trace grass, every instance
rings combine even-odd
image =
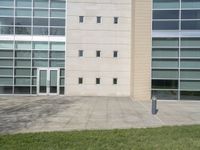
[[[36,133],[23,134],[9,135],[0,135],[0,149],[3,150],[200,150],[200,126],[182,126],[178,127],[163,127],[159,128],[139,129],[116,130],[100,131],[85,131],[63,132]]]

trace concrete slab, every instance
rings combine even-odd
[[[0,133],[18,133],[31,132],[54,131],[86,130],[95,129],[112,129],[135,128],[156,127],[168,125],[181,125],[200,124],[200,102],[165,101],[158,101],[159,112],[156,116],[151,115],[151,102],[132,101],[130,98],[123,97],[119,98],[103,97],[62,97],[58,96],[44,97],[37,97],[0,97]]]

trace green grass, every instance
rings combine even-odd
[[[164,127],[160,128],[140,129],[115,130],[101,131],[87,131],[61,132],[39,133],[8,135],[0,135],[0,149],[3,150],[200,150],[200,126],[182,126],[180,127]]]

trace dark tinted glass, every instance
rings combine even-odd
[[[179,11],[177,10],[154,10],[153,13],[153,19],[179,19]]]
[[[181,14],[182,18],[183,19],[200,19],[200,10],[182,10],[182,16]]]
[[[1,26],[0,27],[0,34],[13,34],[14,32],[14,28],[13,27]]]
[[[36,27],[34,28],[33,29],[33,35],[48,35],[48,28],[42,27],[37,27],[39,28]]]
[[[51,19],[50,22],[50,26],[65,26],[65,19]]]
[[[200,21],[182,21],[182,30],[199,30],[200,28]]]
[[[153,21],[153,30],[178,30],[179,28],[179,21]]]
[[[15,25],[26,25],[31,26],[31,19],[29,18],[16,18],[15,21]]]
[[[0,25],[13,25],[14,23],[14,19],[10,17],[1,17],[0,20]]]
[[[153,80],[152,83],[152,88],[155,89],[178,89],[178,80]]]
[[[40,18],[34,18],[33,23],[33,25],[40,26],[48,26],[48,19]]]
[[[152,98],[154,96],[158,98],[156,99],[163,100],[177,100],[178,98],[178,92],[176,91],[152,91]]]
[[[180,95],[180,99],[183,100],[200,100],[200,92],[198,91],[192,91],[194,92],[190,91],[182,91]]]
[[[65,28],[50,28],[50,35],[65,35]]]
[[[31,33],[31,28],[29,27],[16,27],[15,29],[15,33],[18,34],[30,35]]]

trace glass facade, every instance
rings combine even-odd
[[[53,74],[48,75],[51,79],[52,89],[51,87],[49,93],[55,93],[55,91],[58,91],[57,94],[64,94],[65,80],[64,74],[65,70],[65,52],[66,48],[65,43],[66,40],[65,35],[65,26],[66,4],[66,0],[0,0],[0,94],[38,94],[39,69],[44,68],[49,68],[54,69]],[[38,40],[32,40],[32,38],[38,36]],[[21,39],[28,39],[26,40],[20,40],[21,37],[24,37]],[[55,87],[58,87],[56,88],[60,90],[55,90]],[[59,83],[56,86],[55,83]]]
[[[164,100],[200,100],[200,30],[200,0],[153,0],[153,30],[152,53],[152,95]]]

